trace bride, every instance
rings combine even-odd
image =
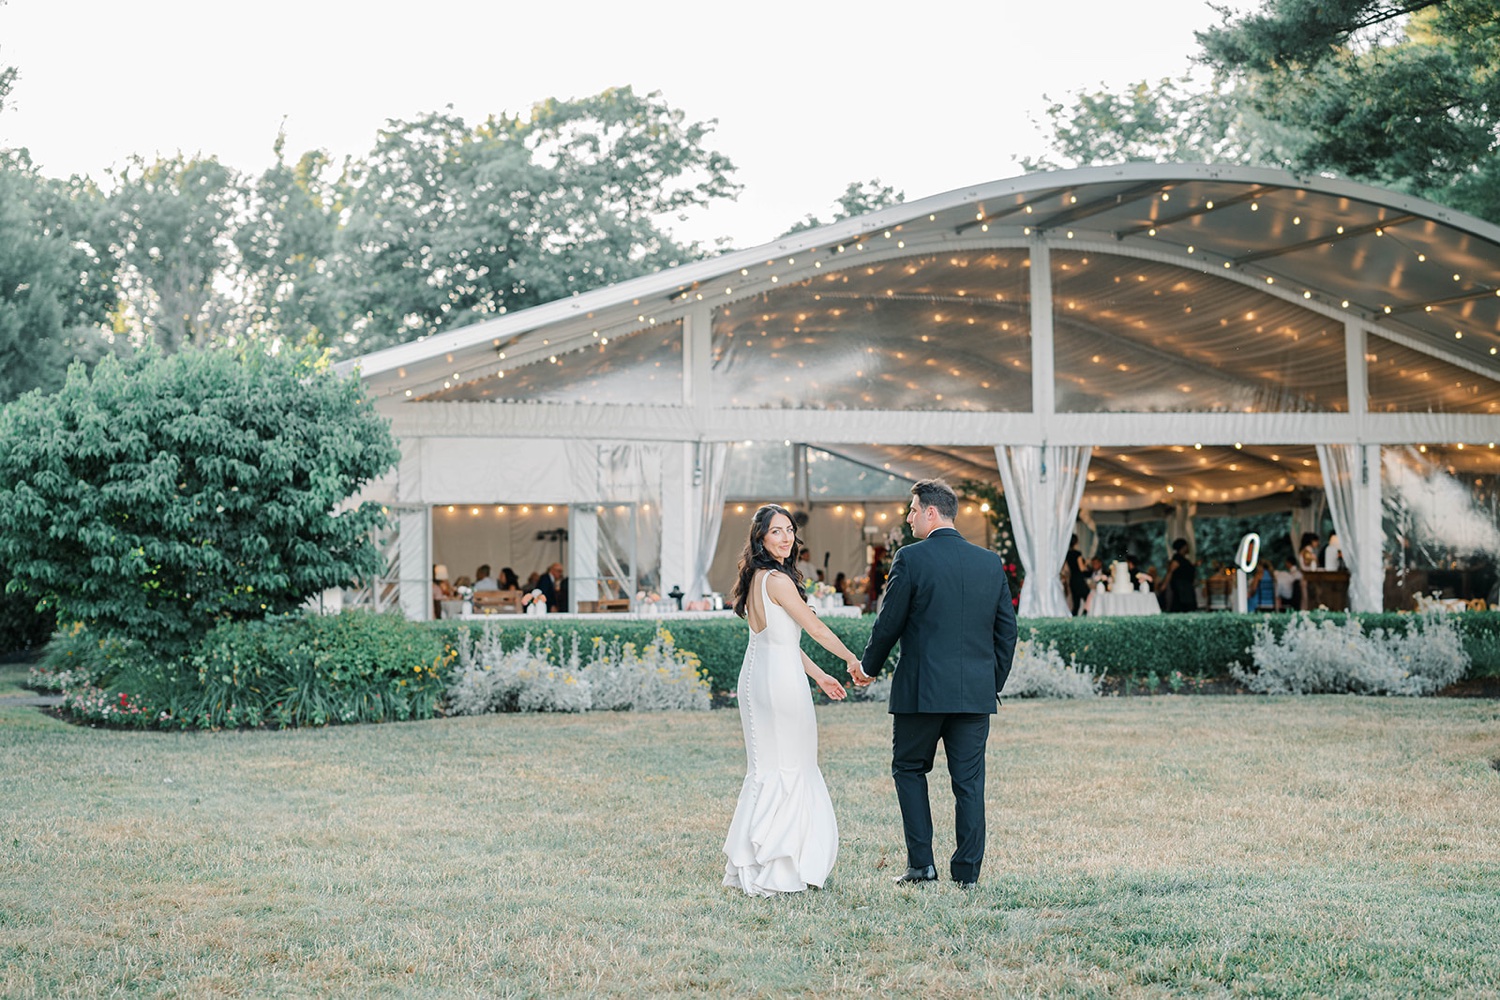
[[[797,542],[793,520],[784,507],[768,503],[754,513],[731,598],[735,612],[748,621],[749,639],[739,678],[737,693],[746,748],[747,772],[723,849],[727,857],[724,884],[761,896],[823,886],[837,856],[838,832],[829,794],[817,764],[817,729],[806,675],[832,700],[846,697],[844,686],[813,663],[799,648],[802,631],[857,670],[860,661],[815,614],[802,597],[802,578],[796,567]]]

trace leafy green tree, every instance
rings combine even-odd
[[[232,238],[244,200],[244,179],[215,159],[177,155],[148,162],[137,155],[113,176],[113,189],[94,223],[95,240],[115,265],[114,278],[120,299],[113,325],[139,343],[149,338],[167,352],[190,346],[202,347],[221,341],[235,312],[231,300],[218,285],[232,282],[235,267]]]
[[[11,569],[8,590],[41,598],[67,620],[81,620],[106,636],[132,640],[162,655],[179,654],[218,621],[256,619],[293,610],[310,596],[372,571],[376,556],[368,534],[385,520],[379,504],[347,505],[348,497],[393,466],[398,454],[388,427],[355,380],[337,379],[323,367],[286,356],[191,350],[166,357],[153,347],[121,361],[107,355],[92,371],[74,364],[61,390],[50,396],[33,391],[0,411],[0,561]]]
[[[350,162],[342,187],[343,219],[328,266],[339,286],[338,298],[348,317],[338,348],[344,352],[367,351],[439,332],[492,315],[547,302],[699,256],[698,246],[678,244],[660,224],[663,219],[737,192],[730,161],[705,146],[713,123],[688,123],[655,93],[640,97],[626,86],[576,101],[542,101],[526,117],[498,115],[473,128],[451,113],[432,113],[411,121],[390,121],[367,158]]]
[[[306,152],[294,164],[285,161],[283,132],[274,143],[276,163],[255,180],[249,194],[250,210],[235,232],[234,241],[240,260],[245,308],[237,331],[249,338],[271,343],[278,339],[336,341],[348,320],[340,299],[335,250],[343,207],[345,175],[322,150]]]
[[[1500,221],[1500,163],[1496,155],[1500,124],[1500,22],[1494,0],[1266,0],[1260,11],[1226,19],[1226,24],[1199,35],[1207,61],[1254,82],[1253,106],[1269,120],[1306,126],[1307,140],[1296,153],[1296,164],[1306,169],[1330,170],[1404,189]]]
[[[1295,133],[1258,115],[1250,98],[1251,84],[1218,74],[1206,86],[1189,76],[1162,79],[1155,84],[1142,80],[1117,92],[1106,89],[1073,94],[1071,103],[1054,102],[1044,110],[1051,149],[1041,157],[1022,159],[1022,168],[1032,171],[1137,161],[1158,162],[1215,162],[1282,167],[1289,165],[1291,147],[1299,140]]]
[[[831,218],[826,223],[811,213],[782,235],[788,235],[866,214],[904,202],[905,195],[875,178],[865,182],[849,182],[843,194],[835,201],[836,209]]]

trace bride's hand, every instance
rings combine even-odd
[[[843,700],[847,695],[847,691],[837,680],[825,673],[820,677],[816,679],[816,683],[826,696],[834,700]]]

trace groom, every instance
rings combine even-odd
[[[915,483],[907,521],[920,542],[900,548],[893,559],[881,606],[854,682],[865,686],[879,673],[896,641],[902,646],[890,693],[889,711],[893,718],[893,774],[907,845],[908,870],[897,882],[923,882],[937,879],[932,846],[933,831],[926,775],[932,770],[938,741],[942,741],[955,797],[956,849],[950,861],[951,878],[967,889],[978,881],[985,847],[985,755],[991,715],[1010,671],[1017,635],[1016,619],[1002,562],[996,553],[967,542],[953,527],[958,501],[953,489],[940,479]]]

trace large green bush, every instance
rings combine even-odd
[[[452,652],[434,630],[396,615],[350,610],[335,616],[300,614],[253,622],[223,622],[182,658],[158,658],[140,650],[108,661],[110,670],[94,672],[88,682],[69,686],[64,708],[86,721],[160,728],[282,727],[424,719],[435,715],[444,694]],[[100,664],[94,641],[79,634],[63,637],[59,647],[49,652],[48,662],[82,659],[86,666]]]
[[[311,361],[255,353],[242,359],[226,351],[185,351],[167,358],[148,349],[122,361],[108,356],[91,372],[76,364],[57,394],[28,393],[0,411],[0,560],[11,572],[7,590],[51,603],[62,621],[84,621],[94,632],[143,643],[165,658],[181,655],[218,622],[254,620],[291,611],[325,588],[349,584],[376,564],[369,532],[385,520],[378,503],[343,509],[348,498],[393,465],[398,455],[386,420],[376,413],[357,380],[337,378]]]

